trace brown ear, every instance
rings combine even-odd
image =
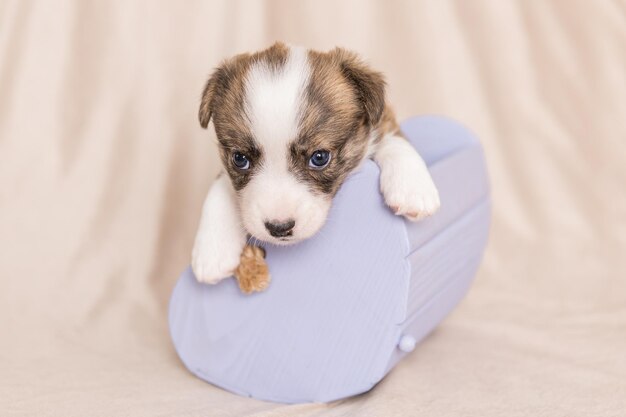
[[[207,129],[212,113],[212,104],[215,93],[219,69],[219,67],[211,76],[207,82],[205,86],[203,91],[198,115],[201,127]]]
[[[380,121],[385,105],[385,82],[382,74],[370,68],[354,53],[341,48],[335,48],[331,53],[336,55],[343,74],[356,90],[365,112],[366,119],[370,124],[375,125]]]
[[[250,55],[246,53],[237,55],[230,59],[223,61],[220,66],[215,69],[207,82],[203,91],[198,115],[200,124],[203,128],[207,128],[209,122],[211,118],[216,105],[220,105],[224,100],[228,101],[232,101],[237,92],[233,92],[233,84],[237,90],[237,85],[241,84],[248,64]]]

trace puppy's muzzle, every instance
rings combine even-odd
[[[271,236],[276,237],[285,237],[293,235],[293,229],[295,225],[295,220],[289,220],[284,222],[274,221],[268,221],[264,223],[265,226]]]

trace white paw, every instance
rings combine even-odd
[[[218,241],[210,236],[197,236],[192,253],[192,269],[196,278],[200,282],[210,284],[215,284],[224,279],[233,275],[240,262],[241,246],[234,238],[230,242]]]
[[[440,205],[439,193],[429,174],[420,167],[413,167],[405,165],[404,167],[395,167],[382,171],[380,180],[381,190],[386,203],[396,215],[401,215],[412,221],[418,221],[433,214],[439,209]]]

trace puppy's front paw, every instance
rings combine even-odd
[[[235,242],[212,242],[210,237],[196,239],[192,254],[192,269],[196,278],[200,282],[210,284],[215,284],[225,278],[232,276],[239,263],[241,252],[241,246]]]
[[[381,172],[381,191],[384,197],[386,203],[396,215],[401,215],[412,221],[418,221],[433,214],[439,209],[440,205],[439,193],[430,176],[427,172],[423,172],[419,169],[411,169],[406,167],[403,169],[393,169]]]
[[[257,291],[259,292],[264,290],[268,287],[270,280],[270,276],[267,264],[265,262],[265,252],[263,248],[247,245],[242,252],[239,265],[236,270],[235,273],[241,291],[247,294]]]

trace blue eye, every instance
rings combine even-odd
[[[331,159],[331,155],[329,151],[323,150],[316,150],[311,156],[309,160],[309,167],[316,169],[321,169],[327,166]]]
[[[239,152],[235,152],[234,154],[233,152],[232,159],[233,163],[238,169],[242,170],[246,170],[250,168],[250,162],[247,156]]]

